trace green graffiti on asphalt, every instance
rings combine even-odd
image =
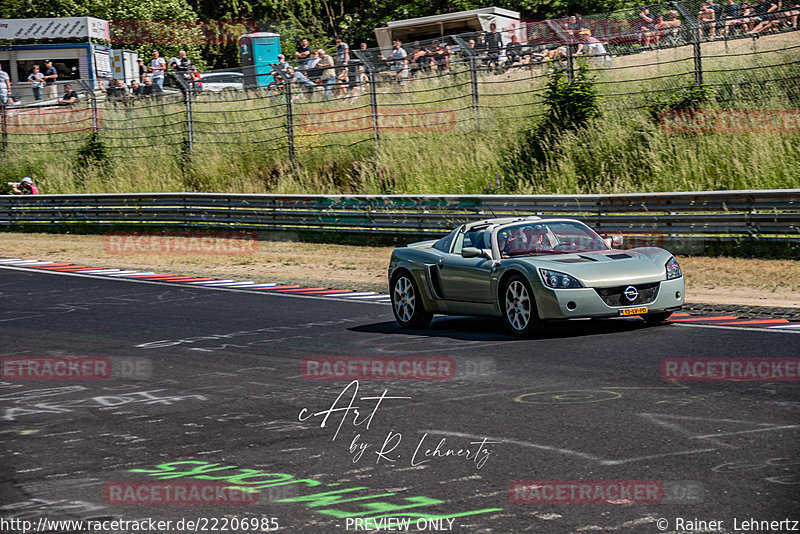
[[[370,488],[365,486],[356,487],[277,499],[273,502],[296,503],[304,505],[313,512],[339,518],[370,516],[375,518],[384,517],[402,517],[428,520],[453,518],[502,511],[502,508],[488,508],[448,514],[411,513],[405,511],[409,509],[447,504],[444,500],[421,496],[402,498],[397,503],[388,501],[384,498],[395,496],[396,492],[369,494]],[[182,478],[228,482],[240,490],[258,493],[265,488],[294,484],[299,484],[311,487],[321,486],[332,487],[340,484],[325,484],[320,481],[311,479],[296,479],[294,475],[283,473],[271,473],[229,465],[187,460],[161,464],[149,469],[131,469],[130,472],[141,473],[163,480]],[[333,507],[341,504],[359,501],[357,509],[348,511]]]

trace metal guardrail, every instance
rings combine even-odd
[[[362,195],[244,195],[184,193],[0,196],[0,223],[7,227],[66,226],[122,227],[137,231],[155,228],[181,228],[188,229],[355,232],[390,235],[441,235],[463,221],[504,216],[539,215],[546,217],[567,216],[580,219],[604,234],[612,233],[679,236],[689,239],[705,236],[712,239],[751,237],[800,241],[800,189],[746,191],[657,193],[606,195],[476,195],[472,196]]]

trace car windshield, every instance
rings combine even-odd
[[[502,257],[506,257],[536,254],[563,254],[601,250],[609,250],[607,246],[599,235],[584,225],[576,222],[568,221],[558,221],[548,222],[544,221],[517,224],[500,229],[497,233],[497,245]]]

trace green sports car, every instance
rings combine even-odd
[[[679,263],[669,251],[653,247],[619,250],[611,249],[621,244],[621,236],[603,238],[582,222],[570,219],[528,217],[524,218],[499,218],[467,223],[460,226],[441,239],[419,242],[394,250],[388,270],[390,293],[394,315],[401,328],[419,328],[427,326],[434,314],[492,316],[501,317],[513,335],[526,336],[541,332],[546,320],[630,316],[639,316],[649,323],[659,323],[683,306],[685,285]]]

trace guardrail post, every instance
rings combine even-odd
[[[476,132],[480,130],[479,99],[479,89],[477,75],[477,52],[472,48],[459,36],[453,36],[454,40],[459,46],[461,52],[468,56],[470,72],[472,104]]]
[[[0,121],[2,125],[2,151],[5,153],[8,147],[8,127],[7,108],[4,104],[0,104]]]
[[[191,99],[192,91],[187,81],[182,74],[172,71],[170,74],[180,88],[183,94],[186,110],[186,119],[187,127],[185,143],[185,154],[191,154],[193,151],[193,125],[192,104]]]
[[[273,72],[280,76],[284,83],[285,92],[284,94],[286,102],[286,118],[287,140],[288,152],[291,164],[296,165],[296,158],[294,142],[294,135],[293,112],[292,99],[291,78],[287,75],[285,71],[279,68],[278,64],[272,63],[274,64],[270,64],[273,68]]]
[[[367,70],[367,74],[370,88],[370,102],[375,156],[376,162],[379,156],[379,125],[376,80],[375,70],[368,57],[359,50],[355,50],[354,54],[364,65]]]
[[[96,97],[91,87],[83,80],[79,79],[78,81],[83,88],[86,92],[90,100],[91,111],[92,115],[92,132],[97,134],[99,127],[97,101]]]

